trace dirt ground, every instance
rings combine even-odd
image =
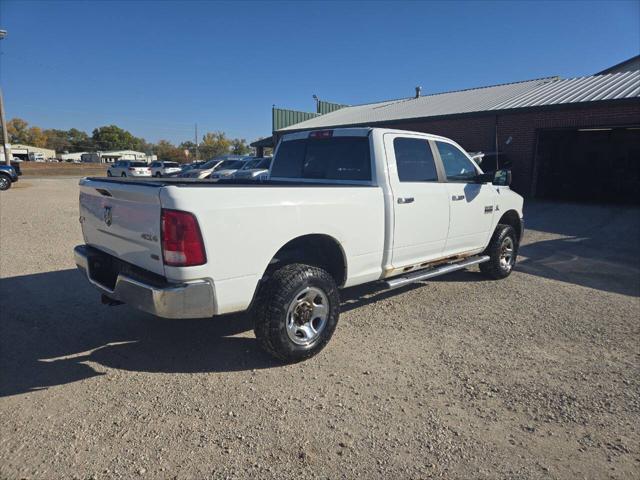
[[[344,291],[340,324],[329,346],[312,360],[292,366],[279,365],[257,347],[248,317],[237,315],[204,320],[164,321],[126,307],[100,306],[99,296],[75,269],[71,249],[82,242],[77,209],[77,179],[29,179],[26,185],[0,194],[0,478],[161,478],[365,478],[413,479],[428,478],[573,479],[640,478],[640,209],[533,202],[526,204],[527,229],[518,267],[507,280],[486,281],[476,269],[389,293],[375,285]]]
[[[39,162],[21,162],[20,167],[23,174],[20,180],[29,179],[33,177],[62,176],[86,176],[95,175],[93,176],[105,175],[109,164],[83,163],[79,163]]]

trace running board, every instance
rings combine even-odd
[[[429,279],[435,277],[463,269],[473,265],[479,264],[488,261],[491,257],[484,255],[486,256],[478,256],[470,257],[460,262],[443,265],[426,271],[422,270],[414,272],[408,275],[391,279],[385,282],[389,289],[394,289],[416,282]]]

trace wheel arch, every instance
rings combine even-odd
[[[299,236],[288,241],[274,254],[265,271],[262,278],[268,277],[270,272],[287,264],[294,263],[303,263],[324,269],[333,277],[337,285],[341,286],[346,282],[348,265],[343,247],[337,239],[329,235],[316,233]]]
[[[512,226],[516,232],[519,242],[522,236],[522,222],[519,215],[517,211],[512,209],[502,214],[501,218],[499,219],[498,224],[503,224]]]

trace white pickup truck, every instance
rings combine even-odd
[[[197,318],[250,310],[254,319],[257,339],[268,352],[285,361],[297,361],[314,355],[326,345],[336,328],[340,309],[339,288],[382,280],[391,289],[478,264],[482,272],[494,279],[506,278],[513,268],[523,230],[523,198],[509,189],[510,172],[483,173],[458,144],[448,139],[428,134],[377,128],[346,128],[288,134],[280,141],[266,181],[225,180],[217,183],[191,179],[129,179],[85,178],[80,181],[80,218],[85,244],[75,248],[76,264],[102,293],[104,304],[127,304],[165,318]]]

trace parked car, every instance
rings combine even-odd
[[[151,170],[146,162],[123,160],[121,161],[117,161],[108,167],[107,174],[108,177],[151,177]]]
[[[184,164],[182,166],[182,172],[180,173],[184,173],[190,170],[199,168],[207,162],[204,161],[197,161],[192,163]]]
[[[230,178],[236,179],[253,180],[263,180],[267,178],[272,158],[270,157],[266,157],[262,158],[256,158],[248,162],[240,169],[233,174]]]
[[[39,152],[29,152],[28,155],[28,159],[29,161],[38,162],[44,162],[47,160],[46,159],[43,153]]]
[[[223,160],[219,159],[213,159],[203,163],[197,167],[191,168],[182,172],[178,177],[185,178],[193,178],[200,179],[204,178],[210,174],[217,166],[221,164]]]
[[[172,176],[181,173],[182,169],[179,163],[175,162],[165,161],[153,161],[149,166],[152,176],[155,177]]]
[[[237,168],[241,167],[244,163],[238,163],[245,160],[246,157],[235,155],[227,155],[223,156],[217,157],[205,163],[198,168],[191,169],[183,173],[180,177],[187,178],[193,178],[202,179],[209,178],[211,174],[219,169],[224,169]]]
[[[12,185],[14,183],[18,181],[18,177],[22,174],[19,164],[12,162],[12,165],[0,164],[0,191],[4,191],[9,189]]]
[[[213,172],[208,176],[204,178],[207,178],[216,181],[223,179],[231,178],[235,173],[244,167],[248,163],[254,160],[254,157],[242,157],[238,159],[230,159],[226,160],[221,164],[215,168]]]
[[[279,142],[268,180],[250,185],[226,183],[224,188],[177,178],[142,184],[123,183],[120,179],[90,178],[80,179],[80,217],[85,244],[75,248],[75,262],[102,295],[104,303],[124,303],[165,318],[200,318],[252,309],[257,339],[265,350],[284,361],[298,361],[315,355],[328,343],[336,327],[340,310],[339,288],[382,280],[389,290],[475,265],[490,279],[503,279],[512,272],[523,233],[523,198],[509,189],[510,171],[485,174],[456,143],[446,138],[422,133],[376,128],[346,128],[285,134]]]

